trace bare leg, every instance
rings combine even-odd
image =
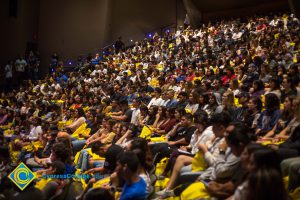
[[[188,156],[184,155],[179,155],[177,159],[175,164],[169,181],[166,187],[166,189],[170,190],[173,189],[175,183],[182,167],[188,165],[192,163],[193,157]]]

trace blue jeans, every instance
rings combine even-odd
[[[82,150],[81,150],[76,166],[77,169],[81,169],[81,173],[82,172],[86,171],[89,167],[89,160],[90,156],[87,151],[88,150],[84,149]]]
[[[104,166],[104,162],[106,161],[102,160],[104,161],[94,161],[93,166],[93,168],[103,167]]]
[[[74,140],[73,142],[72,140],[73,150],[74,154],[75,154],[82,149],[85,145],[86,140]]]

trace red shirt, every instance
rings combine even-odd
[[[195,76],[194,72],[193,74],[187,76],[185,80],[188,81],[193,81],[195,77]]]

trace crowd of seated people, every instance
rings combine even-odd
[[[38,199],[84,199],[118,199],[122,200],[157,199],[232,199],[261,200],[266,199],[283,200],[300,198],[300,86],[299,82],[300,62],[300,21],[292,14],[274,14],[242,18],[205,24],[200,29],[180,28],[175,33],[167,32],[162,35],[156,33],[152,37],[136,43],[132,48],[109,51],[100,58],[98,54],[79,70],[66,73],[62,69],[48,74],[44,79],[34,82],[28,81],[16,89],[0,94],[0,199],[28,199],[34,196]],[[8,178],[9,173],[21,162],[25,163],[38,177],[21,192]]]

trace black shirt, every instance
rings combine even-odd
[[[190,143],[191,138],[196,129],[196,127],[192,126],[188,127],[179,127],[176,131],[175,135],[170,138],[170,141],[177,141],[183,138],[185,138],[185,141],[188,143]]]
[[[129,107],[125,113],[125,117],[126,116],[125,122],[130,122],[131,120],[132,115],[132,111]]]
[[[242,184],[247,177],[247,173],[245,169],[241,166],[241,161],[239,164],[239,168],[238,166],[236,170],[235,170],[231,180],[236,187],[237,187]]]
[[[186,99],[185,101],[180,101],[178,102],[176,107],[180,109],[184,109],[188,103]]]

